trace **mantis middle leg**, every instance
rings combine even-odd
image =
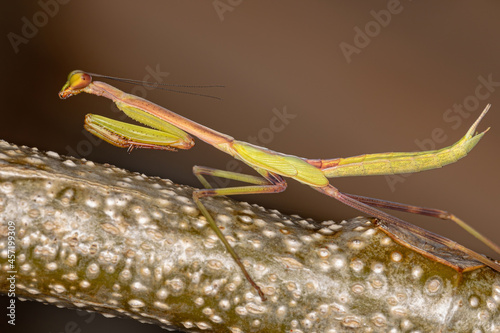
[[[204,197],[245,194],[277,193],[284,191],[287,186],[286,182],[281,176],[265,171],[262,172],[262,177],[254,176],[238,173],[197,166],[193,166],[193,172],[200,181],[206,188],[193,191],[193,199],[201,212],[205,217],[210,226],[222,242],[237,264],[250,284],[254,287],[263,301],[267,299],[266,298],[260,287],[253,280],[247,271],[238,255],[229,243],[224,235],[218,227],[214,219],[203,204],[200,199]],[[234,187],[213,189],[206,179],[203,175],[208,175],[250,183],[256,185]]]

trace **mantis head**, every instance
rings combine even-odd
[[[80,70],[76,70],[71,72],[68,76],[67,81],[59,93],[59,98],[64,99],[78,94],[85,89],[92,81],[92,76],[89,74]]]

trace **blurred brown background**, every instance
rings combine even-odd
[[[291,1],[283,2],[232,0],[198,1],[130,0],[84,1],[41,0],[9,3],[2,8],[2,61],[0,138],[10,142],[83,157],[194,186],[200,186],[190,170],[194,164],[225,169],[230,158],[199,141],[192,150],[185,152],[134,151],[130,154],[107,144],[92,144],[82,130],[84,114],[90,112],[117,118],[108,100],[84,94],[62,102],[56,95],[71,70],[78,69],[141,80],[152,70],[159,68],[161,74],[157,78],[166,83],[225,84],[225,90],[206,91],[222,97],[222,101],[160,91],[146,91],[145,97],[198,122],[243,140],[255,136],[258,143],[278,151],[309,158],[350,156],[366,153],[422,150],[416,142],[434,143],[436,148],[447,146],[460,138],[487,103],[494,105],[479,128],[493,127],[467,159],[441,169],[389,180],[385,177],[361,177],[333,180],[333,184],[346,192],[450,210],[498,242],[499,193],[500,89],[499,2],[429,1]],[[81,332],[107,332],[111,329],[123,332],[164,332],[158,328],[126,320],[106,319],[31,303],[19,304],[17,329],[44,332],[66,332],[68,323],[74,321]],[[319,220],[330,219],[339,221],[361,214],[298,183],[291,182],[288,191],[278,195],[256,195],[240,199]],[[417,216],[399,215],[410,221],[449,237],[479,252],[494,254],[451,223]],[[291,116],[284,123],[272,119],[285,110]],[[126,91],[141,92],[137,87],[115,84]],[[448,111],[455,106],[463,106],[463,113]],[[477,87],[489,79],[489,87]]]

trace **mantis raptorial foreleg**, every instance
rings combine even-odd
[[[178,149],[189,149],[194,145],[194,141],[185,133],[185,135],[152,129],[141,126],[134,125],[92,114],[86,114],[84,126],[86,130],[109,143],[122,148],[128,148],[130,152],[133,148],[144,148],[166,150],[175,151]]]
[[[190,120],[167,109],[136,96],[125,93],[103,82],[93,82],[90,74],[80,71],[72,71],[59,95],[62,99],[84,92],[108,98],[114,101],[118,107],[130,117],[155,129],[149,129],[112,120],[103,117],[91,115],[86,117],[85,128],[108,142],[120,147],[164,149],[170,150],[191,148],[194,142],[189,134],[193,135],[220,150],[245,163],[257,171],[263,178],[196,166],[193,172],[206,188],[194,191],[193,197],[199,209],[236,262],[247,279],[264,300],[264,295],[258,285],[253,281],[236,253],[217,226],[213,218],[201,201],[203,197],[212,196],[246,194],[275,193],[285,190],[286,183],[283,177],[292,178],[366,214],[379,218],[379,226],[396,240],[421,253],[458,269],[449,260],[438,257],[427,250],[426,242],[432,242],[436,247],[455,249],[500,272],[499,264],[468,249],[450,240],[422,229],[380,210],[374,207],[386,208],[420,214],[454,221],[500,254],[500,248],[457,217],[442,210],[425,208],[343,193],[329,183],[328,178],[352,176],[380,175],[416,172],[443,167],[464,157],[471,151],[488,130],[476,134],[476,128],[489,109],[489,104],[463,137],[451,146],[436,150],[420,152],[399,152],[368,154],[345,158],[323,159],[307,159],[281,153],[240,141]],[[246,182],[254,185],[213,189],[203,175],[208,175]]]

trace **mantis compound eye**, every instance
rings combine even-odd
[[[92,81],[92,77],[88,74],[84,72],[80,71],[74,71],[72,72],[71,72],[68,78],[69,86],[72,90],[79,90],[84,88],[89,85]]]
[[[76,70],[71,72],[68,76],[67,82],[63,87],[59,93],[59,98],[64,99],[70,97],[79,93],[83,89],[89,85],[92,81],[91,75],[80,70]]]

